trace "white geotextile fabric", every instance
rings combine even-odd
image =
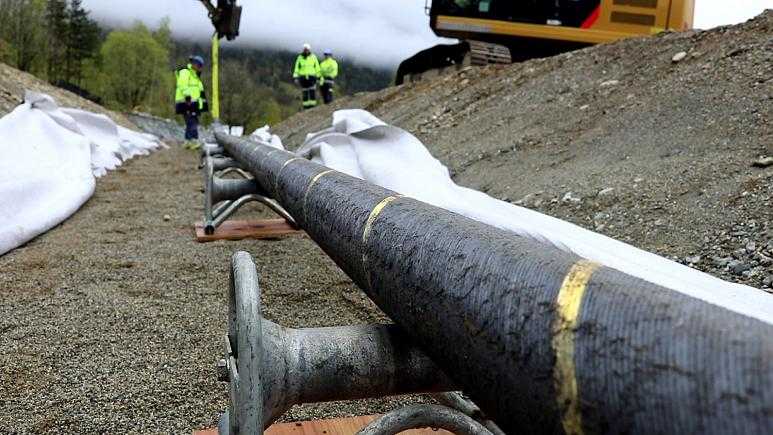
[[[49,95],[26,92],[25,102],[5,117],[0,118],[0,256],[62,222],[80,208],[94,193],[96,179],[134,156],[147,154],[162,145],[153,135],[137,133],[117,125],[106,116],[75,109],[61,109]]]
[[[404,130],[386,124],[368,112],[360,110],[345,110],[334,113],[332,127],[308,136],[304,145],[298,150],[298,154],[324,165],[399,193],[497,227],[528,237],[654,283],[773,324],[773,298],[758,289],[725,281],[616,240],[555,218],[493,198],[480,192],[457,185],[451,180],[447,168],[430,154],[419,140]],[[253,133],[253,138],[269,141],[277,148],[282,144],[264,128]]]

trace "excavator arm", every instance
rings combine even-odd
[[[206,8],[219,38],[226,37],[229,41],[235,39],[239,34],[239,30],[241,18],[242,7],[237,4],[237,0],[217,0],[215,5],[209,0],[199,0]]]

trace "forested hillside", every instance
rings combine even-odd
[[[139,22],[126,29],[108,28],[92,19],[80,0],[0,0],[0,61],[91,99],[112,109],[126,111],[132,110],[148,112],[163,117],[173,117],[174,69],[187,63],[187,57],[193,53],[203,55],[210,65],[209,42],[178,41],[172,37],[173,23],[167,18],[161,18],[153,30]],[[221,117],[225,123],[247,126],[248,131],[266,123],[275,124],[300,110],[300,93],[292,82],[292,66],[297,54],[266,49],[226,46],[221,50]],[[337,95],[350,95],[357,92],[377,90],[389,86],[393,72],[358,65],[351,59],[340,59],[341,75],[337,83]],[[204,80],[208,88],[210,76],[206,71]]]

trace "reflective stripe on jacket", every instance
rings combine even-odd
[[[179,103],[185,101],[186,97],[190,97],[193,102],[198,102],[200,107],[203,107],[203,101],[202,97],[204,90],[204,86],[198,74],[193,68],[190,63],[186,68],[179,69],[176,73],[177,82],[176,86],[175,101]]]
[[[320,64],[317,58],[314,54],[310,54],[307,56],[300,54],[296,60],[293,76],[294,78],[305,77],[321,77],[320,68]]]

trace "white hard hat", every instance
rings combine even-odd
[[[303,45],[303,49],[306,50],[311,50],[311,45],[308,43],[306,43]]]
[[[326,49],[323,53],[323,54],[328,55],[332,55],[332,50],[330,49]]]

